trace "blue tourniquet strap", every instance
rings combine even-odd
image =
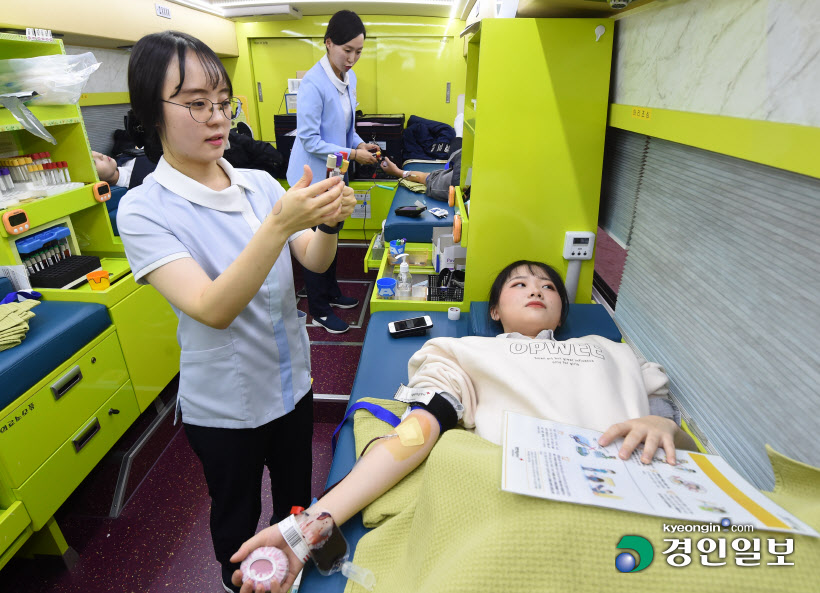
[[[349,408],[343,419],[333,432],[332,439],[332,451],[335,453],[339,432],[346,421],[350,417],[359,409],[364,409],[369,411],[377,418],[389,424],[394,427],[398,426],[401,421],[399,417],[383,407],[367,402],[358,402]]]
[[[41,293],[34,291],[15,291],[7,294],[0,302],[0,304],[5,304],[17,302],[21,300],[34,299],[38,299],[42,297]]]

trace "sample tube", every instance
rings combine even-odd
[[[50,162],[43,164],[47,171],[51,185],[57,185],[61,183],[62,179],[61,176],[58,180],[58,174],[55,165]]]
[[[4,193],[13,191],[14,186],[11,180],[9,170],[4,167],[0,169],[0,190]]]
[[[328,154],[326,161],[326,178],[330,177],[336,164],[336,154]]]
[[[23,159],[11,159],[11,169],[13,176],[14,180],[18,182],[23,182],[28,181],[28,177],[23,166]]]

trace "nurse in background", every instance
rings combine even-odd
[[[297,97],[297,138],[291,153],[287,175],[288,183],[293,184],[303,175],[303,167],[306,163],[313,173],[313,180],[325,179],[327,155],[341,151],[349,153],[350,159],[364,165],[376,163],[376,157],[369,151],[378,149],[378,145],[365,143],[355,132],[356,91],[356,77],[352,70],[362,52],[366,35],[365,27],[357,14],[346,9],[333,14],[324,37],[327,53],[302,79]],[[334,314],[331,307],[352,308],[358,305],[358,300],[342,295],[336,279],[336,257],[326,272],[317,274],[305,268],[304,275],[309,308],[314,325],[324,327],[329,333],[343,333],[349,329],[348,324]]]

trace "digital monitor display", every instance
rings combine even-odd
[[[12,226],[18,226],[24,224],[27,220],[25,213],[21,212],[12,215],[8,217],[9,224]]]
[[[589,238],[574,238],[573,240],[573,244],[576,245],[588,245],[589,243]]]

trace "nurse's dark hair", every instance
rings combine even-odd
[[[511,278],[514,271],[520,267],[527,267],[530,273],[535,275],[540,271],[552,281],[560,297],[562,310],[558,327],[563,325],[569,312],[569,302],[567,292],[563,281],[559,273],[550,266],[542,262],[527,260],[518,260],[508,265],[498,274],[491,287],[488,300],[488,315],[491,315],[492,310],[498,306],[502,290],[506,282]],[[501,324],[490,317],[490,326],[496,329],[501,328]]]
[[[342,10],[335,13],[330,20],[324,37],[325,41],[329,39],[336,45],[344,45],[356,37],[362,34],[366,39],[366,29],[361,19],[355,12],[347,10]]]
[[[216,90],[223,83],[232,96],[232,84],[224,66],[212,49],[195,37],[178,31],[165,31],[144,36],[133,46],[128,67],[128,83],[131,107],[126,118],[126,130],[137,146],[144,146],[147,157],[154,162],[158,161],[162,153],[159,131],[164,126],[162,94],[168,68],[175,55],[178,61],[180,83],[169,98],[176,96],[181,89],[185,78],[185,57],[188,50],[198,58],[204,69],[209,84]]]

